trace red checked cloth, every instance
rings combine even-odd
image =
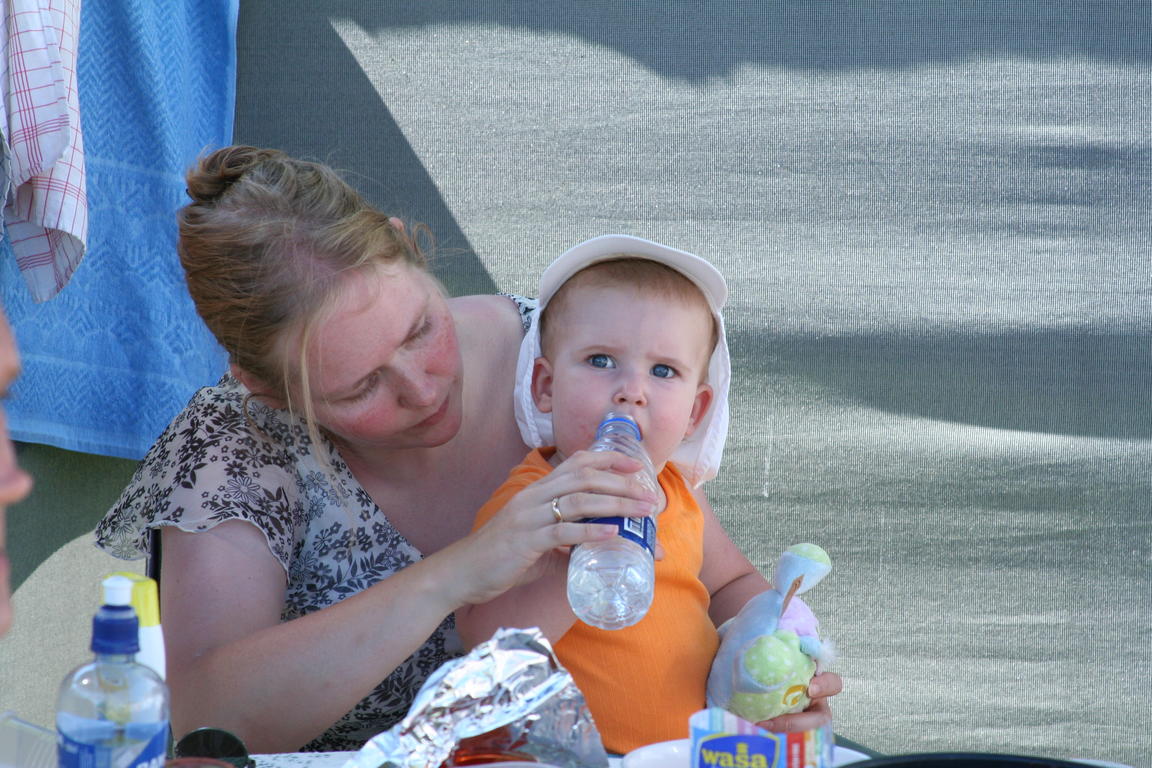
[[[0,84],[3,88],[2,119],[7,180],[3,185],[5,226],[20,270],[35,300],[44,301],[56,295],[68,281],[84,254],[89,231],[82,135],[76,82],[77,43],[81,0],[0,0],[6,25],[0,55]]]

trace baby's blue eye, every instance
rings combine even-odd
[[[588,363],[594,367],[603,368],[614,368],[615,364],[611,357],[605,354],[593,354],[588,357]]]
[[[652,374],[658,378],[671,378],[675,377],[676,373],[675,369],[670,366],[663,364],[658,364],[653,366],[651,370]]]

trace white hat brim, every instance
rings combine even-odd
[[[727,299],[727,287],[723,276],[707,261],[695,255],[644,239],[627,235],[602,235],[576,245],[557,258],[542,274],[538,295],[539,306],[523,339],[517,365],[514,406],[517,422],[524,442],[534,448],[554,445],[550,414],[539,412],[532,396],[532,379],[535,360],[541,355],[538,316],[559,287],[579,271],[595,263],[623,256],[636,256],[666,264],[688,277],[699,287],[707,300],[717,325],[717,341],[708,365],[708,382],[713,391],[711,404],[692,434],[678,446],[671,458],[692,486],[696,487],[717,474],[727,436],[729,418],[728,401],[731,367],[723,318],[721,311]]]

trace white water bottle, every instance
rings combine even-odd
[[[91,646],[95,659],[78,667],[62,681],[57,702],[56,719],[59,768],[161,768],[166,761],[169,736],[169,697],[166,685],[153,669],[134,660],[139,648],[138,619],[131,605],[132,581],[116,574],[103,580],[104,604],[94,616]]]
[[[652,602],[654,590],[654,553],[656,530],[654,518],[648,516],[639,518],[617,517],[593,518],[583,522],[615,524],[620,535],[607,540],[581,544],[572,550],[568,572],[567,595],[571,608],[578,618],[588,624],[602,629],[615,630],[635,624],[646,614]],[[629,415],[608,412],[599,426],[596,439],[589,450],[596,451],[615,450],[638,460],[645,466],[635,475],[644,487],[660,497],[661,493],[652,463],[641,443],[640,428]]]

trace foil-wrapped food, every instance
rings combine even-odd
[[[491,639],[479,645],[464,657],[445,663],[426,680],[404,719],[387,731],[376,736],[344,764],[344,768],[432,768],[509,761],[545,763],[562,768],[608,768],[608,758],[583,697],[568,672],[558,662],[542,632],[534,629],[500,629]]]

